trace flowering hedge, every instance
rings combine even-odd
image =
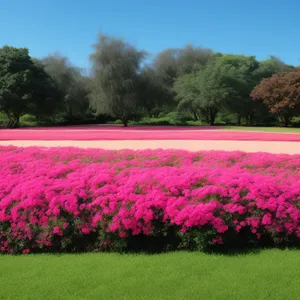
[[[275,155],[262,153],[250,154],[239,152],[225,152],[213,151],[192,153],[178,150],[112,151],[93,149],[88,150],[72,148],[32,148],[0,147],[0,253],[27,253],[31,251],[94,251],[144,249],[204,249],[211,246],[218,245],[222,247],[253,243],[269,245],[280,243],[296,245],[300,240],[300,155]]]

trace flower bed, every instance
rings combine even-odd
[[[192,153],[184,151],[174,150],[121,151],[89,150],[70,148],[30,148],[0,147],[0,253],[14,253],[36,251],[94,251],[144,249],[158,250],[175,249],[196,249],[201,250],[214,245],[221,247],[254,244],[272,245],[279,243],[296,245],[300,239],[300,155],[274,155],[262,153],[250,154],[239,152],[220,152],[216,151]]]
[[[300,142],[300,134],[294,133],[265,132],[247,131],[235,131],[223,129],[219,127],[185,126],[187,127],[148,126],[132,127],[104,126],[92,125],[90,126],[75,126],[53,127],[41,127],[14,129],[1,129],[0,141],[25,140],[50,140],[77,141],[122,140],[200,140],[253,141],[273,141]]]

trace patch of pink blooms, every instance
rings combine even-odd
[[[277,155],[262,153],[248,154],[240,152],[222,152],[218,151],[198,152],[189,152],[177,150],[109,151],[96,149],[58,148],[36,148],[0,147],[0,252],[7,253],[22,252],[27,254],[30,250],[51,248],[59,241],[61,247],[72,240],[72,236],[76,235],[86,238],[99,232],[125,239],[131,235],[155,235],[157,222],[176,228],[182,234],[191,230],[203,230],[209,228],[213,233],[211,243],[222,244],[223,238],[229,230],[238,233],[247,227],[256,239],[266,234],[275,234],[282,238],[300,238],[300,155]],[[110,244],[110,240],[103,240],[103,245]]]

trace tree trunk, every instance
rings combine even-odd
[[[246,125],[249,126],[249,116],[246,116],[245,118],[246,122]]]
[[[128,127],[128,120],[127,119],[123,119],[123,123],[124,127]]]
[[[215,122],[215,119],[216,115],[213,109],[210,109],[209,113],[210,119],[210,126],[213,126]]]
[[[20,126],[20,116],[21,115],[17,114],[15,116],[14,124],[14,128],[19,128]]]
[[[199,119],[197,114],[193,109],[192,113],[194,117],[194,121],[198,121]]]
[[[286,114],[285,113],[283,117],[284,119],[284,126],[287,127],[288,127],[289,123],[289,116]]]
[[[52,124],[55,124],[56,118],[54,113],[53,115],[51,115],[50,119]]]
[[[210,122],[209,114],[207,112],[204,117],[205,119],[205,121],[208,125]]]
[[[241,123],[241,115],[238,115],[237,118],[237,125],[239,125],[240,127]]]
[[[253,126],[254,122],[253,123],[254,119],[254,112],[251,112],[249,116],[250,125]]]

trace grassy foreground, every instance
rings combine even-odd
[[[224,126],[224,129],[228,130],[241,131],[251,131],[266,132],[291,133],[300,133],[300,128],[288,127],[255,127],[237,126]]]
[[[229,299],[233,300],[252,299],[258,300],[263,299],[298,299],[300,291],[299,279],[300,275],[300,256],[298,250],[266,250],[256,254],[251,254],[234,256],[214,255],[199,253],[180,252],[156,255],[106,254],[45,255],[9,256],[0,255],[0,299],[10,300],[61,299],[65,300],[104,299],[119,300],[126,299],[135,300],[158,299],[171,300],[184,299]]]

